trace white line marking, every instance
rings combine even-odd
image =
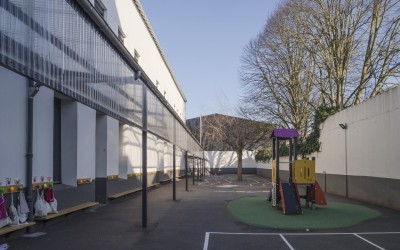
[[[204,243],[203,250],[208,250],[209,238],[209,234],[211,233],[207,232],[206,231],[205,239]]]
[[[356,234],[361,235],[370,235],[389,234],[400,234],[400,232],[365,232],[341,233],[280,233],[282,234],[276,233],[241,233],[223,232],[206,232],[209,234],[217,234],[236,235],[262,235],[266,236],[271,235],[282,235],[297,236],[295,235],[302,236],[307,236],[326,235],[352,235]]]
[[[385,249],[375,244],[370,241],[369,241],[366,239],[362,237],[357,234],[352,234],[354,235],[368,243],[378,248],[378,249],[385,250]]]
[[[248,190],[250,191],[236,190],[232,191],[230,190],[218,190],[213,192],[224,193],[265,193],[269,191],[254,191]]]
[[[286,244],[291,250],[295,250],[291,245],[282,234],[279,234],[279,235]]]

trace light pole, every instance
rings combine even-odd
[[[343,123],[345,124],[339,124],[339,125],[343,130],[344,128],[345,134],[345,178],[346,194],[346,198],[348,198],[348,172],[347,155],[347,130],[348,126],[347,123]]]

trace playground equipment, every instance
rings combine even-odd
[[[315,204],[321,205],[325,205],[327,204],[323,193],[316,179],[315,168],[315,157],[312,160],[306,159],[297,160],[298,132],[294,129],[274,129],[271,135],[273,139],[273,150],[272,173],[271,177],[272,181],[272,185],[269,200],[272,201],[272,205],[280,209],[279,204],[281,200],[282,204],[282,210],[284,214],[302,214],[300,198],[304,198],[306,201],[306,205],[308,208],[311,201],[311,208],[315,210]],[[289,174],[289,178],[287,182],[281,181],[280,176],[280,160],[279,162],[280,144],[280,140],[289,140],[289,163]],[[305,195],[299,195],[298,185],[306,185],[306,191]]]

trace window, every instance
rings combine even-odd
[[[134,51],[134,59],[137,63],[139,60],[140,56],[137,50],[135,48]]]
[[[118,38],[123,45],[124,43],[124,38],[126,38],[126,36],[121,27],[119,25],[118,28]]]
[[[102,0],[95,0],[94,3],[94,7],[95,9],[102,18],[105,19],[105,13],[106,9],[105,5],[100,1]]]

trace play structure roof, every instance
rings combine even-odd
[[[274,129],[271,135],[271,137],[274,137],[280,139],[286,139],[295,138],[299,136],[298,131],[295,129],[284,129],[276,128],[278,129]]]

